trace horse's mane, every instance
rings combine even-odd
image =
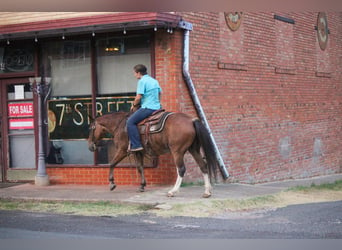
[[[122,111],[114,112],[116,111],[108,113],[107,113],[103,115],[100,115],[95,118],[98,121],[104,119],[115,118],[116,116],[120,116],[124,114],[126,114],[128,116],[129,113],[127,112]]]
[[[113,124],[116,119],[125,118],[123,117],[128,117],[130,113],[121,111],[119,112],[113,112],[105,114],[101,116],[96,117],[95,120],[100,124],[106,127],[108,127]]]

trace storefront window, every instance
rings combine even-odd
[[[133,71],[133,67],[137,64],[145,64],[150,72],[151,68],[150,36],[134,36],[130,37],[109,37],[97,40],[97,53],[98,89],[98,94],[103,95],[115,93],[128,93],[136,91],[136,84],[137,80],[134,78]]]
[[[45,69],[45,75],[52,78],[52,96],[56,97],[67,96],[78,96],[91,95],[91,91],[92,81],[91,72],[90,41],[71,41],[57,41],[48,43],[43,46],[43,55],[44,59],[43,62]]]
[[[112,107],[117,111],[129,111],[132,102],[136,91],[137,80],[134,76],[133,71],[133,67],[137,64],[145,64],[151,73],[151,60],[150,37],[149,35],[141,35],[139,36],[107,37],[97,40],[96,44],[97,56],[97,64],[98,96],[97,101],[102,102],[108,97],[107,103],[113,103]],[[105,164],[113,157],[111,147],[113,147],[111,140],[103,140],[97,159],[97,164]],[[108,109],[109,110],[104,110],[104,113],[113,111]],[[130,162],[123,160],[123,164]],[[104,107],[107,105],[101,105]]]
[[[90,120],[88,115],[92,115],[95,104],[96,115],[101,115],[112,112],[121,111],[129,111],[135,95],[137,79],[133,76],[133,67],[137,64],[145,64],[151,73],[151,60],[150,37],[145,35],[140,36],[108,37],[96,38],[95,46],[96,53],[92,53],[91,41],[54,41],[42,45],[42,63],[44,67],[44,75],[52,78],[51,84],[52,88],[47,112],[49,143],[48,164],[78,164],[82,165],[91,164],[107,164],[110,157],[111,142],[110,137],[104,140],[96,158],[88,148],[87,141]],[[91,76],[93,67],[96,67],[95,78]],[[93,103],[93,95],[96,95],[96,103]],[[93,61],[97,61],[97,65],[92,65]],[[90,58],[96,54],[98,58]],[[92,89],[96,90],[96,93],[92,93]],[[97,82],[92,81],[97,78]]]
[[[70,40],[66,41],[56,41],[47,43],[43,45],[43,56],[44,74],[52,78],[51,85],[52,87],[51,92],[52,100],[56,102],[67,99],[72,100],[82,97],[91,97],[92,93],[91,58],[90,41],[77,41]],[[86,142],[83,138],[64,138],[63,135],[54,138],[50,138],[50,134],[54,131],[57,125],[62,130],[69,130],[68,123],[69,121],[66,117],[71,114],[76,114],[75,119],[77,124],[82,128],[86,127],[87,119],[83,118],[79,120],[79,113],[82,108],[72,106],[67,102],[57,104],[57,108],[53,110],[48,109],[49,152],[48,157],[48,163],[59,164],[93,164],[93,154],[88,150]]]

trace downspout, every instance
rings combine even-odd
[[[207,120],[199,99],[195,88],[190,75],[189,68],[189,56],[190,32],[192,29],[192,24],[188,22],[181,20],[177,27],[184,29],[184,37],[183,60],[183,75],[191,96],[192,100],[194,104],[199,117],[209,132],[210,138],[215,150],[215,156],[219,166],[222,176],[225,180],[230,176],[226,168],[212,133]]]

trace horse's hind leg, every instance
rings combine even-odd
[[[199,166],[203,175],[205,190],[202,196],[204,198],[208,198],[210,197],[212,192],[212,188],[209,177],[208,172],[207,164],[203,159],[198,149],[190,148],[189,151]]]
[[[137,168],[140,174],[141,178],[141,184],[139,190],[140,192],[144,192],[145,191],[146,181],[144,174],[143,158],[143,154],[140,152],[136,152],[135,155],[135,157]]]
[[[175,184],[173,188],[169,191],[168,192],[167,196],[169,197],[173,197],[178,192],[180,187],[186,170],[183,157],[184,157],[184,153],[182,154],[177,153],[173,153],[174,161],[177,167],[177,179]]]

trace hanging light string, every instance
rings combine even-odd
[[[172,34],[173,32],[173,28],[172,28],[170,23],[167,23],[166,28],[167,33]],[[35,32],[34,38],[34,42],[38,43],[37,42],[39,41],[38,36],[39,32]],[[158,25],[156,22],[153,27],[153,29],[156,33],[158,30]],[[66,29],[62,32],[62,37],[61,35],[62,40],[65,40],[66,36],[65,37],[66,31]],[[126,23],[123,27],[123,34],[125,35],[127,34]],[[94,26],[91,32],[91,36],[94,37],[96,36],[95,30]],[[8,38],[6,40],[6,44],[9,45],[10,45],[10,40],[9,36],[11,35],[8,35]]]

